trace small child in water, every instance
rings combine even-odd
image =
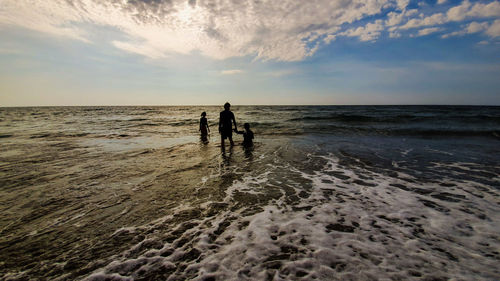
[[[206,116],[206,112],[202,112],[201,114],[200,123],[200,127],[199,131],[201,132],[201,136],[204,137],[205,137],[209,134],[207,133],[210,132],[207,119]]]
[[[236,133],[241,134],[243,134],[244,139],[243,142],[243,146],[248,148],[253,146],[254,133],[250,130],[250,126],[249,123],[245,123],[244,126],[245,131],[236,131]]]

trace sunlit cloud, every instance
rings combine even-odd
[[[16,26],[55,36],[68,38],[94,44],[89,26],[115,28],[122,34],[118,38],[109,38],[109,44],[123,51],[154,59],[166,58],[176,54],[196,53],[214,59],[249,56],[261,60],[299,61],[313,55],[322,45],[333,44],[339,37],[353,37],[366,42],[377,41],[380,37],[397,38],[406,35],[411,36],[416,33],[410,29],[420,29],[417,35],[426,35],[437,31],[440,26],[450,22],[478,19],[483,19],[488,27],[475,32],[484,32],[485,36],[496,37],[500,33],[497,22],[500,17],[500,1],[473,3],[465,1],[444,11],[425,15],[418,9],[409,9],[410,0],[389,0],[367,1],[356,0],[340,1],[323,0],[307,1],[286,0],[280,1],[264,1],[154,0],[112,0],[108,1],[88,0],[3,0],[0,6],[0,28]],[[449,34],[459,35],[462,30],[448,30]],[[440,0],[436,5],[447,4]]]
[[[236,69],[233,69],[229,70],[225,70],[221,71],[221,74],[224,75],[231,75],[240,74],[244,72],[243,70]]]

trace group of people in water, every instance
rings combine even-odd
[[[224,149],[225,147],[225,140],[229,138],[230,145],[233,146],[234,142],[232,136],[233,131],[238,134],[242,134],[244,139],[243,141],[243,145],[245,148],[249,148],[253,146],[253,141],[254,135],[250,128],[249,123],[244,123],[244,131],[238,131],[236,122],[234,114],[230,110],[230,105],[227,101],[224,105],[224,111],[220,112],[219,122],[218,129],[221,136],[221,148]],[[202,141],[206,141],[210,130],[206,116],[206,112],[202,112],[200,120],[200,126],[199,130],[201,133],[201,137]],[[232,128],[234,123],[234,129]]]

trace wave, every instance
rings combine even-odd
[[[141,121],[146,121],[150,119],[144,118],[133,118],[135,119],[130,119],[126,121],[132,122]]]
[[[397,135],[405,135],[430,137],[435,136],[441,136],[472,137],[494,137],[498,139],[500,132],[496,131],[488,130],[441,130],[426,129],[408,130],[404,130],[398,129],[400,130],[392,130],[393,133]]]
[[[71,137],[81,137],[90,135],[90,133],[82,132],[80,133],[40,133],[34,134],[30,136],[30,139],[48,138],[52,138]]]
[[[293,122],[302,121],[308,122],[311,121],[327,121],[348,122],[371,123],[397,123],[420,122],[434,122],[438,121],[440,122],[447,121],[455,123],[481,123],[485,122],[500,123],[500,116],[482,115],[476,115],[468,116],[464,115],[438,116],[431,115],[427,116],[403,114],[404,115],[380,116],[361,115],[341,114],[333,114],[331,115],[304,116],[302,117],[292,118],[288,120]]]
[[[341,126],[332,126],[313,127],[305,129],[305,132],[310,133],[325,133],[332,134],[355,135],[375,135],[398,136],[428,137],[479,137],[500,138],[500,131],[495,130],[451,129],[442,129],[420,128],[377,128],[363,127]]]

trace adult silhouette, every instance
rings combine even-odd
[[[237,131],[237,126],[236,121],[234,115],[230,110],[230,105],[227,101],[224,105],[224,111],[220,112],[219,125],[219,132],[221,135],[221,148],[225,150],[225,146],[224,142],[227,137],[230,141],[230,145],[233,146],[234,144],[232,137],[232,133],[233,129],[232,127],[232,123],[234,123],[234,130]]]

